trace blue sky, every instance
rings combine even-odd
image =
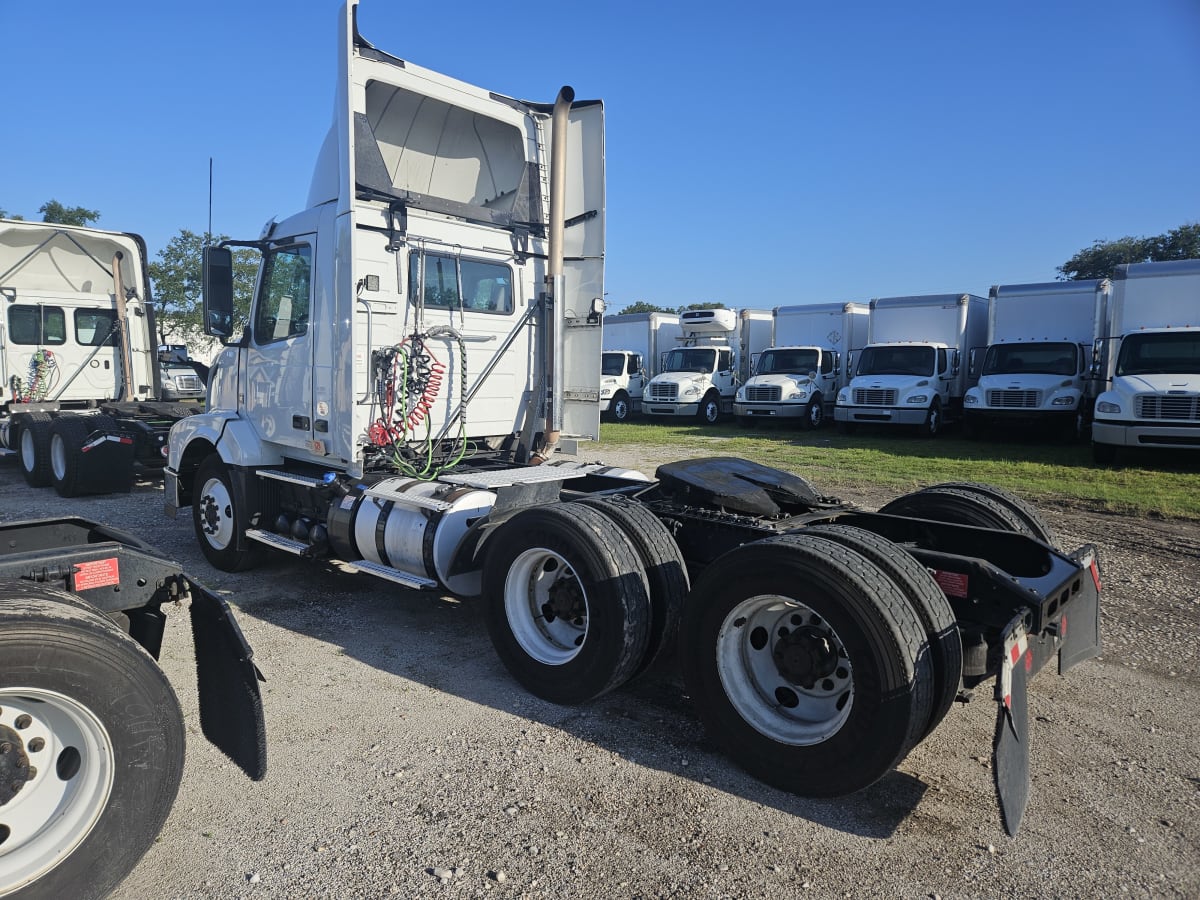
[[[991,284],[1054,280],[1056,266],[1095,239],[1157,234],[1200,218],[1200,7],[1198,0],[961,2],[699,3],[428,4],[362,0],[359,27],[366,38],[392,54],[504,94],[550,102],[561,83],[606,102],[608,181],[607,291],[611,310],[640,299],[670,307],[709,299],[740,307],[963,291],[986,295]],[[255,238],[265,220],[303,208],[316,153],[330,122],[336,46],[337,0],[276,4],[207,0],[202,5],[136,0],[113,4],[0,0],[0,31],[4,40],[4,132],[0,142],[0,208],[32,218],[48,199],[101,210],[100,227],[142,233],[153,257],[181,227],[203,232],[208,221],[208,158],[215,160],[214,231]]]

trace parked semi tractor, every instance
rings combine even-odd
[[[188,507],[205,557],[224,571],[250,570],[267,550],[330,560],[408,588],[480,598],[492,644],[509,673],[531,693],[554,703],[584,703],[644,672],[669,649],[676,649],[689,694],[716,743],[756,776],[783,789],[816,796],[848,793],[878,780],[942,720],[961,691],[994,682],[997,701],[996,777],[1007,826],[1015,830],[1028,793],[1025,679],[1057,654],[1061,672],[1099,651],[1099,581],[1092,547],[1063,552],[1033,509],[1002,491],[974,484],[943,485],[906,495],[871,513],[826,495],[801,477],[736,458],[708,458],[663,464],[655,477],[562,458],[562,449],[598,430],[604,202],[603,106],[563,88],[553,105],[524,102],[466,84],[379,51],[358,35],[353,2],[342,12],[335,118],[314,177],[310,209],[271,225],[252,242],[264,255],[247,329],[233,327],[229,247],[206,251],[204,302],[209,331],[230,341],[212,366],[207,410],[174,425],[164,486],[169,515]]]
[[[684,311],[680,316],[681,335],[678,346],[667,352],[660,372],[647,384],[644,411],[648,416],[698,417],[703,424],[714,425],[725,415],[731,414],[738,385],[749,377],[754,357],[771,344],[771,312],[767,310],[710,309]]]
[[[866,345],[869,306],[858,303],[827,303],[776,307],[773,312],[772,346],[759,355],[752,375],[737,391],[733,409],[740,425],[751,425],[757,418],[798,420],[804,428],[819,428],[832,412],[838,391],[849,382],[849,369],[854,351]]]
[[[1109,280],[1093,280],[992,286],[989,301],[987,348],[972,348],[969,363],[972,374],[978,376],[978,383],[967,391],[964,400],[964,428],[971,437],[993,425],[1024,426],[1077,439],[1091,422],[1095,382],[1088,377],[1092,346],[1107,335]]]
[[[970,384],[969,367],[965,364],[971,348],[983,345],[987,335],[987,300],[971,294],[946,294],[872,299],[870,303],[868,344],[858,356],[855,377],[838,393],[834,414],[841,430],[850,433],[863,423],[913,425],[928,437],[937,436],[945,423],[961,417],[964,396]]]
[[[603,345],[600,396],[600,414],[619,422],[627,421],[632,414],[641,412],[645,387],[649,379],[657,375],[667,351],[677,345],[677,340],[682,334],[677,315],[658,312],[606,316],[603,321]]]
[[[256,781],[265,775],[265,736],[258,674],[250,650],[226,603],[132,535],[76,517],[0,523],[0,896],[7,898],[97,898],[105,896],[125,877],[157,837],[177,794],[184,766],[185,722],[176,694],[157,662],[168,612],[189,605],[195,649],[200,726],[204,735]]]
[[[1200,449],[1200,259],[1121,265],[1113,277],[1108,339],[1097,342],[1092,369],[1101,392],[1096,399],[1092,436],[1095,461],[1105,464],[1115,462],[1122,447]]]
[[[0,220],[0,456],[16,456],[28,485],[35,487],[53,485],[61,496],[129,490],[136,465],[159,469],[166,463],[166,438],[172,423],[194,412],[195,408],[161,400],[163,389],[143,240],[137,235],[42,223]]]

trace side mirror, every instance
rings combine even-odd
[[[957,377],[960,370],[960,356],[959,351],[957,349],[949,351],[951,355],[950,364],[950,377]]]
[[[202,281],[204,334],[227,340],[233,333],[233,288],[232,251],[228,248],[210,246],[202,249]]]

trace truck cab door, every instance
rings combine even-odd
[[[263,257],[249,336],[244,404],[247,416],[265,442],[312,450],[314,438],[312,401],[313,371],[313,342],[309,322],[313,305],[312,286],[312,266],[316,248],[316,234],[290,238],[287,244],[268,248]]]

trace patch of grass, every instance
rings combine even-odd
[[[971,441],[952,433],[927,440],[902,431],[862,429],[854,435],[842,435],[831,429],[812,432],[776,427],[746,430],[731,426],[710,427],[636,422],[624,424],[604,423],[601,430],[600,456],[605,447],[650,446],[666,451],[677,450],[681,456],[701,454],[739,456],[795,472],[813,481],[819,489],[835,494],[841,488],[872,484],[902,493],[942,481],[972,481],[992,483],[1034,500],[1042,498],[1068,502],[1121,514],[1200,519],[1200,457],[1186,452],[1124,451],[1121,468],[1095,466],[1088,443],[1037,442],[1033,437],[1010,440]]]

